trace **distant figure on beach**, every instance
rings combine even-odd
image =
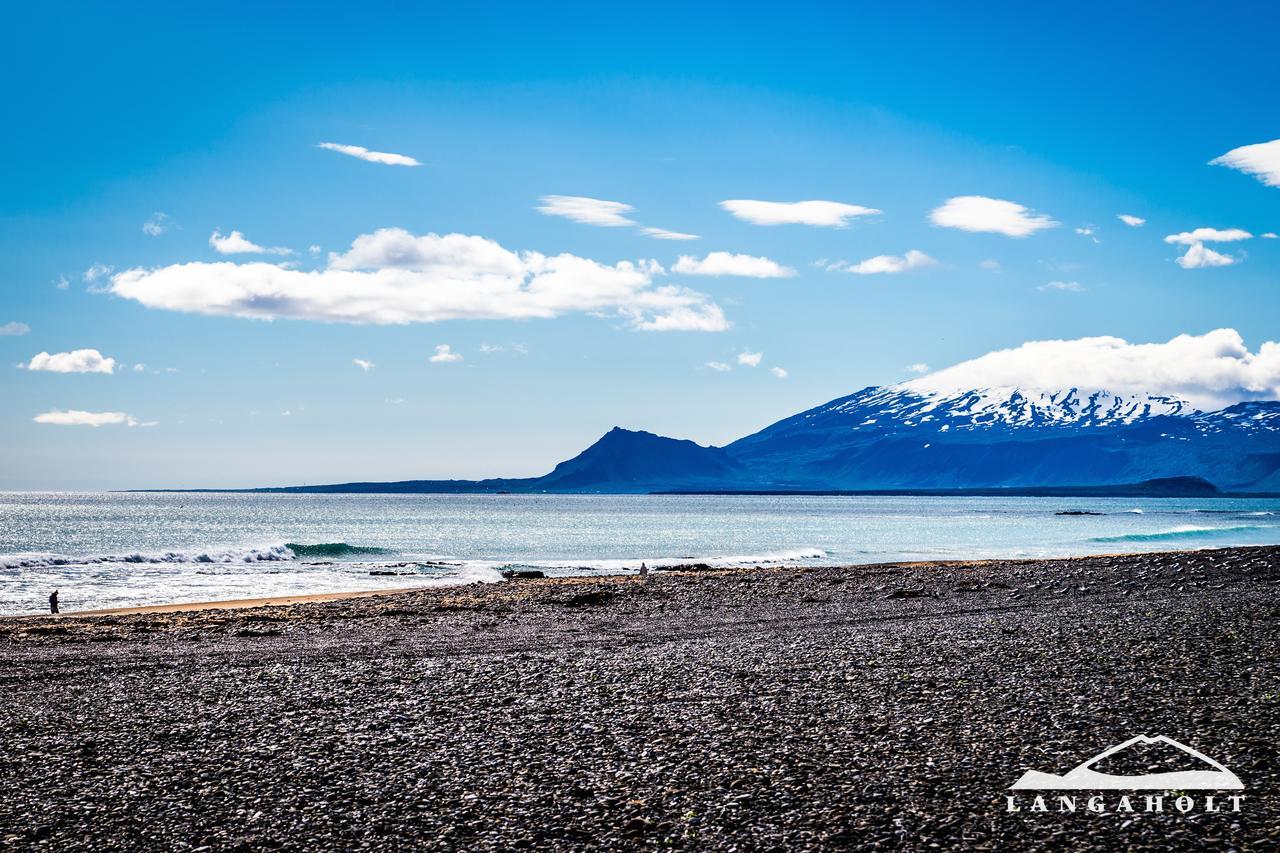
[[[642,577],[646,577],[649,571],[647,565],[643,561],[639,570],[639,575]]]
[[[58,590],[54,590],[49,597],[49,605],[51,614],[59,614],[59,609],[58,598],[59,594]]]

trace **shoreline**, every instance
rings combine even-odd
[[[33,613],[0,615],[0,620],[41,618],[117,616],[195,612],[214,610],[239,610],[290,606],[299,604],[334,602],[382,596],[393,596],[433,589],[457,589],[487,582],[469,581],[464,583],[326,592],[154,604],[80,610],[63,610],[59,614]],[[688,574],[710,575],[743,572],[818,568],[848,571],[873,571],[887,569],[961,569],[1001,564],[1040,563],[1068,563],[1072,561],[1106,559],[1121,557],[1150,557],[1233,550],[1238,547],[1271,547],[1267,546],[1224,546],[1174,551],[1121,552],[1066,556],[1009,558],[1003,557],[889,562],[827,566],[783,565],[752,565],[708,568],[655,568],[650,576]],[[604,574],[554,576],[532,579],[516,579],[516,583],[574,582],[584,580],[613,580],[640,577],[632,571]]]
[[[24,848],[125,848],[141,837],[164,849],[431,849],[435,850],[1054,849],[1069,841],[1077,850],[1276,849],[1280,836],[1280,545],[1072,558],[697,570],[622,576],[582,576],[441,587],[252,607],[0,620],[0,755],[0,839]],[[1220,762],[1246,785],[1240,812],[1043,815],[1007,807],[1009,788],[1029,770],[1058,774],[1136,735],[1165,735]]]

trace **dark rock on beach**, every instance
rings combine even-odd
[[[1263,547],[1084,559],[666,572],[645,577],[553,578],[254,609],[0,619],[0,848],[30,850],[115,849],[766,850],[887,849],[1276,850],[1280,837],[1280,549]],[[1008,813],[1008,787],[1028,769],[1058,774],[1137,734],[1168,736],[1219,761],[1245,783],[1240,812]]]

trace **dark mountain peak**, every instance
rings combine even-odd
[[[705,483],[736,478],[738,467],[721,448],[701,446],[690,440],[674,439],[647,432],[614,427],[579,455],[557,465],[553,471],[538,481],[540,486],[557,489],[589,489],[593,487],[616,489],[619,485],[636,489]]]

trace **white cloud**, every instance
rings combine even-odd
[[[479,351],[483,354],[489,354],[502,353],[506,351],[506,347],[502,345],[491,345],[483,342],[479,347]]]
[[[742,352],[737,355],[737,364],[750,367],[756,367],[762,362],[762,353],[758,352]]]
[[[208,242],[211,247],[220,254],[226,255],[235,254],[260,254],[289,255],[293,254],[291,249],[280,247],[267,248],[254,243],[246,238],[240,231],[234,230],[228,235],[222,235],[219,230],[215,230],[211,235]]]
[[[960,196],[949,199],[930,213],[929,219],[935,225],[972,232],[997,233],[1012,237],[1025,237],[1038,231],[1054,227],[1059,224],[1047,215],[1036,213],[1015,202],[979,196]]]
[[[1231,242],[1251,239],[1253,234],[1238,228],[1232,228],[1223,230],[1212,228],[1198,228],[1192,231],[1169,235],[1164,238],[1164,242],[1170,244],[1191,245],[1204,242]]]
[[[1097,231],[1097,227],[1093,225],[1087,225],[1074,228],[1074,232],[1078,235],[1089,237],[1095,244],[1100,243],[1096,235]]]
[[[1036,288],[1041,291],[1079,292],[1083,292],[1087,289],[1083,285],[1076,281],[1051,281]]]
[[[60,275],[54,282],[56,288],[60,290],[67,290],[70,286],[70,280],[64,275]]]
[[[578,223],[606,227],[620,227],[638,224],[624,215],[635,210],[631,205],[620,202],[583,197],[556,195],[547,195],[540,198],[541,204],[535,209],[540,213],[567,218]]]
[[[770,367],[770,373],[776,378],[781,379],[785,379],[789,376],[788,371],[781,367]]]
[[[645,227],[641,229],[643,234],[657,239],[675,241],[687,241],[700,239],[699,235],[677,232],[655,227]]]
[[[1131,227],[1140,227],[1146,224],[1147,219],[1130,214],[1118,214],[1117,216],[1122,222]]]
[[[690,275],[715,276],[739,276],[765,279],[770,278],[784,278],[796,276],[795,270],[777,263],[769,258],[719,251],[710,253],[701,259],[686,255],[681,256],[672,268],[673,272]]]
[[[92,283],[102,277],[110,274],[115,269],[111,266],[98,263],[93,263],[83,274],[83,279],[85,282]]]
[[[308,249],[309,253],[313,255],[317,255],[321,253],[322,249],[321,245],[315,244],[311,244]]]
[[[169,230],[172,226],[168,221],[169,217],[164,212],[157,212],[141,226],[143,232],[149,236],[157,237]]]
[[[25,323],[15,321],[11,321],[0,325],[0,337],[13,336],[20,336],[28,334],[31,328]]]
[[[1280,187],[1280,139],[1272,141],[1238,147],[1211,161],[1210,165],[1223,165],[1253,175],[1267,186]]]
[[[36,423],[67,426],[83,426],[98,427],[108,425],[125,425],[130,427],[153,426],[155,422],[141,422],[130,415],[120,412],[91,412],[76,410],[56,410],[37,415],[33,419]]]
[[[371,361],[354,357],[353,364],[359,367],[363,372],[367,373],[377,365]]]
[[[515,253],[486,238],[459,234],[415,236],[401,229],[385,229],[358,237],[345,254],[330,254],[325,270],[303,271],[263,262],[194,262],[153,269],[136,268],[118,273],[112,279],[111,292],[154,308],[205,314],[271,319],[276,317],[362,324],[402,324],[459,319],[517,319],[550,318],[569,313],[613,314],[626,320],[634,329],[720,331],[730,327],[721,309],[704,294],[682,287],[653,285],[662,268],[653,261],[620,262],[611,266],[569,254],[547,256],[532,252]]]
[[[373,151],[361,146],[341,144],[329,142],[321,142],[317,147],[338,152],[370,162],[382,164],[414,167],[422,165],[419,161],[411,157],[392,153]]]
[[[1115,336],[1028,342],[1016,348],[998,351],[904,383],[905,387],[926,392],[955,392],[980,388],[1007,388],[1051,392],[1077,388],[1082,392],[1107,391],[1117,395],[1147,393],[1175,395],[1204,410],[1213,410],[1245,400],[1280,400],[1280,342],[1265,342],[1252,354],[1234,329],[1220,329],[1201,335],[1181,335],[1166,343],[1132,344]]]
[[[710,361],[705,364],[706,367],[718,372],[727,372],[733,369],[730,365],[724,362],[714,361]]]
[[[856,217],[880,214],[881,210],[827,200],[812,200],[796,202],[777,202],[739,199],[721,201],[719,206],[737,218],[757,225],[770,226],[789,224],[800,224],[823,227],[844,228]]]
[[[846,265],[837,268],[849,272],[861,275],[902,273],[917,268],[935,265],[937,261],[923,252],[914,249],[906,252],[904,256],[881,255],[864,260],[856,264]]]
[[[428,359],[432,363],[451,363],[463,361],[463,356],[459,353],[454,352],[449,344],[440,344],[435,347],[435,353]]]
[[[1276,239],[1280,236],[1273,232],[1263,232],[1260,236],[1265,239]]]
[[[1190,269],[1216,267],[1231,265],[1237,262],[1237,258],[1217,252],[1204,246],[1204,243],[1194,243],[1188,247],[1187,251],[1176,259],[1176,263],[1185,269]]]
[[[915,363],[905,367],[905,371],[917,374],[924,374],[929,372],[929,365],[925,363]]]
[[[995,259],[984,259],[979,264],[980,268],[987,270],[993,270],[997,271],[1002,269],[1001,263]]]
[[[135,363],[132,368],[134,372],[145,372],[147,366],[143,363]]]
[[[33,371],[45,371],[63,373],[99,373],[112,374],[116,363],[113,358],[105,357],[95,349],[80,349],[75,351],[51,354],[46,352],[37,353],[24,367]]]

